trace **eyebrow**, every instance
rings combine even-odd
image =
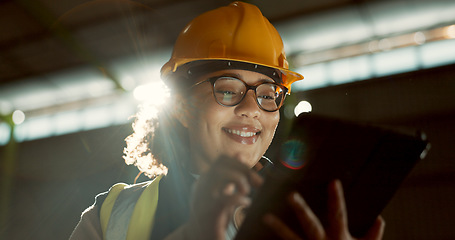
[[[233,77],[241,80],[244,81],[244,79],[240,74],[236,73],[224,73],[214,77],[218,78],[223,77]],[[276,83],[273,79],[267,78],[259,78],[259,84],[266,83]],[[256,83],[255,85],[257,85]]]
[[[237,73],[223,73],[221,74],[215,77],[218,77],[216,78],[225,77],[232,77],[240,79],[242,79],[241,75]]]

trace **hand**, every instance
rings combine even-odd
[[[236,207],[241,206],[248,206],[251,202],[249,195],[252,187],[259,187],[262,183],[262,178],[253,170],[238,160],[226,157],[223,157],[211,166],[208,172],[200,176],[195,186],[193,194],[191,214],[188,224],[189,234],[191,239],[225,239],[226,228],[231,218]]]
[[[291,206],[294,210],[300,223],[302,229],[305,234],[303,238],[291,230],[285,223],[275,216],[271,214],[267,214],[264,219],[265,223],[279,236],[283,239],[310,239],[325,240],[329,239],[346,240],[352,240],[356,239],[349,233],[346,207],[341,182],[338,180],[334,180],[329,186],[328,212],[329,216],[328,225],[325,229],[317,217],[312,211],[300,194],[295,192],[290,195],[288,199]],[[372,240],[382,239],[385,223],[383,219],[379,216],[374,224],[365,236],[359,239]]]

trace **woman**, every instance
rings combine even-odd
[[[128,146],[125,150],[127,164],[134,164],[153,181],[135,185],[116,185],[108,192],[97,197],[97,202],[83,214],[80,222],[73,233],[73,239],[233,239],[241,223],[242,211],[238,210],[249,205],[251,201],[249,196],[252,189],[260,187],[263,181],[258,172],[271,165],[263,155],[272,141],[279,119],[279,110],[293,82],[303,79],[301,75],[289,70],[280,36],[274,28],[255,6],[241,2],[234,2],[228,6],[213,10],[201,15],[188,24],[177,39],[172,57],[162,68],[162,78],[171,90],[171,102],[158,112],[143,108],[134,125],[135,132],[127,139]],[[264,217],[264,221],[281,239],[353,239],[348,230],[343,195],[339,181],[331,183],[329,191],[329,226],[323,226],[299,194],[293,192],[289,197],[289,203],[294,209],[305,236],[299,236],[274,215],[269,214]],[[384,223],[379,217],[376,223],[367,235],[365,239],[381,239]]]

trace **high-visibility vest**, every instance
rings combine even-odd
[[[131,185],[120,183],[114,185],[109,191],[101,206],[100,213],[100,219],[103,235],[103,239],[108,240],[150,240],[153,228],[155,216],[157,211],[159,192],[159,183],[163,176],[157,176],[155,179],[142,183]],[[263,156],[260,162],[264,168],[259,172],[264,174],[264,170],[274,164],[268,159]]]
[[[100,214],[100,219],[104,240],[149,240],[151,235],[158,203],[159,191],[159,182],[163,176],[157,176],[154,180],[142,183],[131,185],[120,183],[114,185],[110,190],[101,207]]]

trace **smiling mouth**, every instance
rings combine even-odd
[[[236,130],[223,128],[224,131],[230,134],[236,135],[242,137],[252,137],[260,134],[261,133],[260,131],[256,132],[246,131]]]

